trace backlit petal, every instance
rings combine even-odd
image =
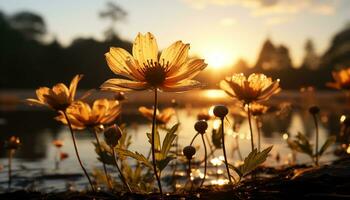
[[[140,65],[147,64],[147,61],[151,61],[156,62],[158,61],[158,48],[157,43],[155,37],[149,32],[144,35],[143,36],[140,32],[135,39],[133,46],[133,55]]]
[[[78,75],[76,75],[71,82],[69,88],[69,98],[71,102],[74,101],[75,96],[78,83],[82,78],[84,76],[80,74]]]
[[[148,89],[148,86],[146,82],[140,82],[132,81],[124,79],[109,79],[100,86],[100,87],[102,90],[121,91],[139,90],[143,90]]]
[[[187,59],[190,46],[189,44],[185,44],[181,42],[183,41],[177,41],[163,51],[160,57],[159,62],[162,64],[167,64],[167,62],[169,66],[171,66],[169,73],[170,76],[178,70],[181,66]]]

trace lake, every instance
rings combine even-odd
[[[1,90],[0,95],[0,143],[11,135],[16,135],[20,137],[23,143],[20,149],[16,152],[14,162],[14,188],[33,188],[45,191],[59,191],[71,187],[81,189],[85,187],[87,183],[85,177],[74,176],[69,179],[55,179],[35,178],[48,174],[56,173],[54,161],[57,151],[52,141],[56,139],[64,140],[64,145],[61,150],[68,153],[69,157],[61,163],[59,173],[82,174],[81,169],[76,159],[70,135],[68,128],[61,125],[52,118],[56,115],[49,110],[25,105],[21,101],[28,97],[33,97],[34,91],[9,91]],[[343,93],[337,92],[316,91],[312,89],[307,89],[303,91],[284,91],[271,99],[268,103],[273,109],[262,117],[262,148],[273,145],[271,155],[265,164],[269,166],[280,166],[291,162],[292,154],[286,143],[287,133],[291,138],[299,132],[305,133],[310,140],[314,142],[315,130],[311,115],[306,111],[310,105],[318,105],[321,109],[319,120],[320,124],[320,144],[323,144],[328,135],[337,135],[340,130],[340,117],[348,113],[347,101]],[[197,114],[217,104],[224,104],[236,110],[234,102],[221,91],[217,90],[203,90],[177,94],[171,93],[160,93],[159,104],[161,109],[170,106],[172,99],[176,99],[179,105],[177,109],[178,117],[181,124],[178,134],[179,143],[182,147],[188,145],[195,133],[193,126],[197,119]],[[151,92],[134,92],[126,94],[127,99],[122,106],[122,121],[127,124],[127,131],[132,137],[131,150],[147,155],[150,147],[146,134],[150,130],[151,122],[138,113],[137,108],[143,105],[151,107],[153,98]],[[234,132],[231,127],[235,122],[230,114],[225,124],[226,132],[226,146],[230,163],[238,162],[238,153],[234,151],[235,143],[237,136],[243,158],[249,153],[251,147],[248,122],[243,117],[239,124],[239,129]],[[95,168],[101,168],[101,163],[97,161],[92,142],[94,141],[93,133],[86,131],[76,133],[78,146],[84,164],[90,171]],[[2,149],[0,153],[0,164],[5,167],[0,173],[0,189],[7,188],[7,165],[6,152]],[[196,158],[202,159],[203,156],[200,137],[194,142],[199,148]],[[297,153],[297,163],[310,162],[310,158]],[[336,158],[329,150],[327,154],[320,162],[328,162]],[[217,126],[218,120],[209,120],[209,130]],[[95,96],[108,97],[114,97],[109,93],[99,93]],[[177,120],[175,116],[169,122],[168,127],[175,124]],[[218,149],[213,156],[219,157],[223,153]],[[254,126],[255,140],[257,132],[256,126]],[[207,134],[210,139],[212,134],[208,130]],[[164,137],[162,131],[160,137]],[[275,157],[280,157],[279,161]],[[81,91],[80,95],[85,92]]]

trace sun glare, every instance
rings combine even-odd
[[[226,67],[232,64],[232,56],[230,56],[228,52],[220,51],[213,51],[211,52],[205,53],[203,56],[208,64],[209,67],[216,69],[218,69]]]

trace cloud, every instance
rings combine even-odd
[[[229,17],[225,18],[222,18],[219,22],[220,25],[225,27],[229,27],[237,24],[238,23],[237,19]]]
[[[199,9],[203,9],[209,6],[215,5],[218,6],[239,6],[247,8],[251,10],[251,14],[255,16],[269,15],[284,14],[295,14],[303,12],[307,12],[320,15],[330,15],[335,13],[337,4],[341,0],[182,0],[194,8]]]

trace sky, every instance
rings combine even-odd
[[[269,37],[276,45],[283,44],[289,47],[291,57],[295,65],[300,64],[303,58],[305,41],[310,37],[314,42],[317,51],[320,55],[329,47],[332,37],[344,27],[350,20],[350,0],[119,0],[114,2],[120,5],[128,14],[126,19],[116,24],[116,29],[122,38],[132,41],[138,33],[152,32],[157,39],[160,49],[165,48],[175,41],[180,40],[191,45],[190,53],[197,56],[204,57],[208,63],[214,67],[230,66],[240,58],[244,58],[250,64],[254,64],[261,49],[262,43]],[[50,36],[56,38],[65,45],[69,45],[75,37],[94,37],[98,39],[103,39],[103,33],[111,23],[107,20],[99,18],[98,13],[106,8],[107,1],[101,0],[5,0],[0,0],[0,9],[8,15],[25,10],[35,12],[43,16],[47,24]]]

